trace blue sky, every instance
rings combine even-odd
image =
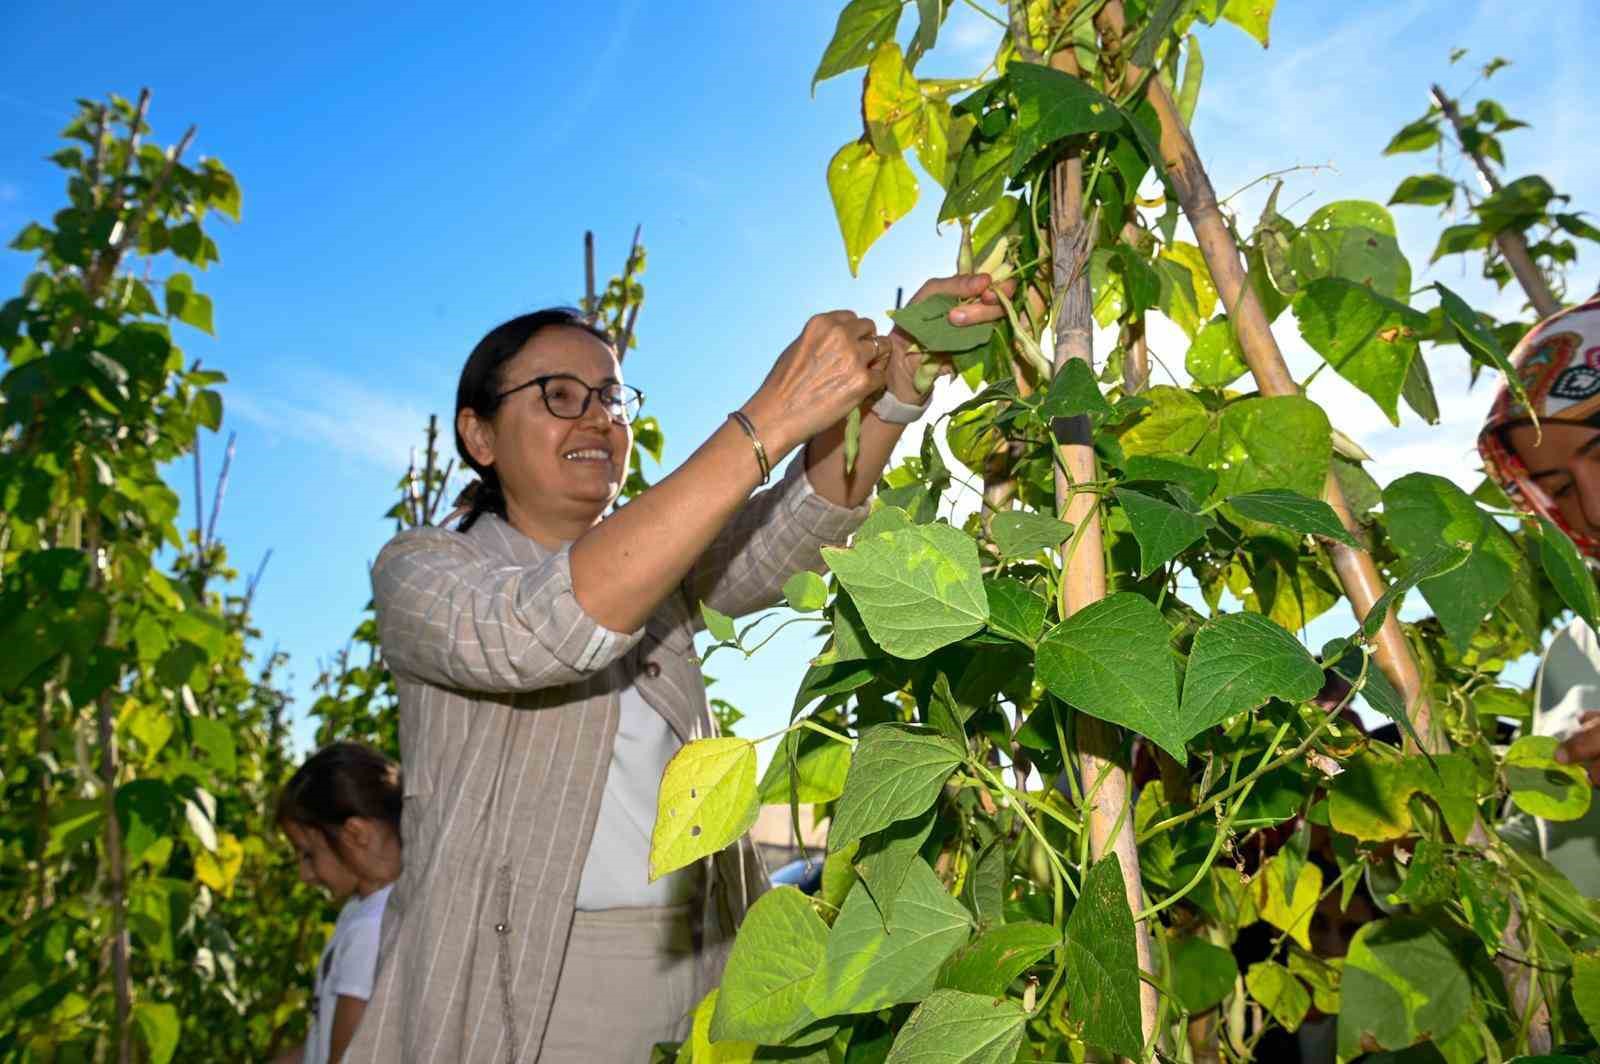
[[[923,178],[923,204],[869,253],[858,278],[849,276],[822,175],[832,151],[859,133],[857,77],[807,87],[840,5],[832,2],[657,4],[597,1],[579,5],[349,5],[229,11],[188,3],[30,5],[10,12],[0,51],[0,230],[9,234],[61,204],[58,172],[44,162],[77,97],[153,88],[156,135],[168,143],[197,122],[196,150],[229,164],[244,189],[244,221],[216,233],[224,261],[199,280],[216,301],[217,338],[185,336],[186,351],[228,374],[226,427],[240,437],[221,533],[240,569],[275,551],[256,603],[265,643],[287,649],[302,708],[319,661],[343,645],[368,595],[366,566],[392,530],[380,516],[431,411],[448,421],[459,364],[482,332],[514,313],[580,295],[582,230],[596,230],[602,275],[619,265],[634,225],[642,222],[650,257],[639,346],[626,367],[666,429],[668,466],[678,462],[758,386],[768,366],[812,312],[842,307],[881,315],[899,286],[951,271],[955,245],[932,225],[939,190]],[[1491,54],[1514,60],[1488,90],[1533,127],[1506,138],[1512,176],[1541,171],[1578,206],[1600,210],[1592,112],[1600,82],[1583,49],[1600,31],[1600,10],[1562,0],[1306,3],[1281,4],[1267,51],[1229,25],[1205,32],[1206,79],[1194,134],[1221,195],[1285,166],[1323,165],[1288,176],[1293,218],[1332,198],[1386,198],[1400,178],[1429,168],[1430,156],[1380,157],[1391,132],[1423,111],[1430,79],[1459,91]],[[1373,405],[1324,374],[1313,393],[1375,455],[1381,480],[1415,467],[1473,481],[1471,438],[1490,395],[1466,390],[1461,356],[1443,351],[1430,359],[1445,408],[1444,426],[1389,428]],[[712,663],[723,693],[752,716],[747,735],[779,727],[811,646],[795,629],[747,665],[721,655]],[[1516,307],[1450,261],[1424,269],[1440,222],[1430,209],[1401,208],[1397,218],[1420,285],[1439,278],[1501,314]],[[959,2],[923,75],[954,75],[983,67],[997,29]],[[0,290],[14,290],[29,266],[24,255],[0,255]],[[1297,370],[1311,367],[1286,314],[1278,329]],[[1157,332],[1158,355],[1181,373],[1184,344]],[[1247,228],[1259,209],[1263,186],[1233,200]],[[1589,251],[1573,287],[1592,290],[1600,257]],[[172,478],[191,507],[192,471],[183,467]],[[214,475],[223,441],[206,440],[207,469]],[[1461,65],[1446,64],[1452,46],[1472,49]]]

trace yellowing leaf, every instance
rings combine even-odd
[[[1310,863],[1302,864],[1291,895],[1285,888],[1286,862],[1281,854],[1268,862],[1253,882],[1255,900],[1261,919],[1286,932],[1302,947],[1310,950],[1309,926],[1324,884],[1320,867]]]
[[[757,1046],[755,1042],[732,1041],[712,1042],[709,1035],[709,1028],[715,1011],[719,990],[713,988],[694,1010],[691,1037],[683,1048],[689,1050],[687,1055],[681,1049],[678,1056],[678,1064],[748,1064],[753,1060]]]
[[[1211,318],[1216,310],[1218,295],[1202,253],[1198,246],[1177,240],[1161,251],[1160,257],[1178,264],[1189,270],[1194,290],[1196,312],[1202,320]]]
[[[1222,12],[1222,17],[1238,26],[1258,41],[1265,49],[1269,44],[1269,27],[1276,0],[1228,0]]]
[[[652,881],[734,842],[753,824],[759,811],[756,793],[756,750],[751,741],[727,737],[698,740],[685,745],[668,764],[659,791],[657,817],[650,846],[650,877]]]
[[[897,155],[914,146],[923,130],[926,101],[915,76],[906,66],[899,46],[893,42],[887,42],[876,49],[870,64],[862,100],[862,107],[870,140],[876,150],[885,155]]]
[[[828,164],[827,181],[846,248],[850,271],[854,276],[866,251],[892,224],[911,210],[918,198],[918,184],[904,157],[880,155],[867,140],[859,140],[843,146]]]
[[[230,833],[222,832],[218,835],[215,853],[202,850],[195,858],[195,877],[200,882],[226,897],[231,897],[234,884],[243,862],[244,848],[236,837]]]

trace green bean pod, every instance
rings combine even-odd
[[[859,407],[850,410],[845,422],[844,443],[844,467],[847,475],[853,473],[860,447],[861,415]]]

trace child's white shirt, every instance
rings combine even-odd
[[[352,896],[340,911],[333,934],[324,950],[318,966],[313,997],[313,1013],[302,1064],[328,1064],[335,1012],[340,995],[369,1000],[373,989],[383,913],[392,887],[391,883],[366,897]]]

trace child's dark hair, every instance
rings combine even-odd
[[[377,750],[358,742],[336,742],[315,753],[294,773],[281,792],[276,809],[276,821],[280,827],[290,823],[320,830],[338,852],[337,832],[350,817],[364,817],[384,822],[400,833],[402,802],[401,767]]]

